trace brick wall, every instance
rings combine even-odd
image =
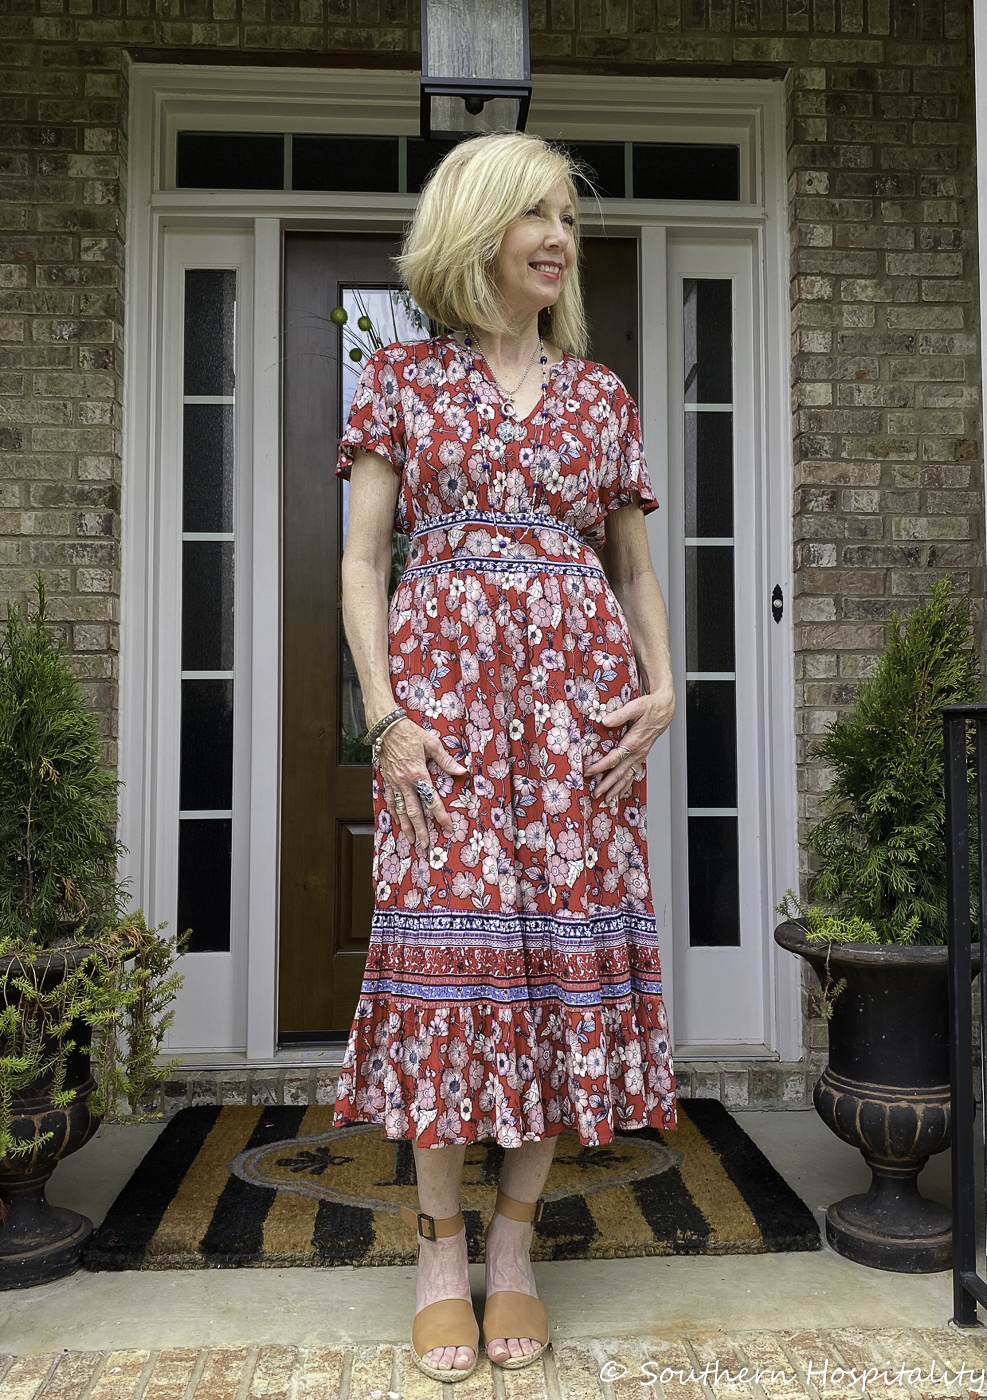
[[[718,74],[775,73],[787,83],[790,188],[794,482],[800,815],[812,820],[826,775],[807,760],[807,748],[875,662],[889,608],[910,606],[946,571],[984,598],[982,447],[979,414],[970,0],[530,0],[534,69]],[[128,48],[139,55],[217,61],[364,62],[416,67],[418,4],[408,0],[10,0],[0,26],[0,444],[0,595],[22,594],[39,566],[48,572],[53,617],[60,622],[102,719],[111,754],[116,710],[121,381]]]
[[[808,59],[790,74],[789,138],[797,620],[798,710],[801,816],[814,820],[827,774],[807,761],[807,750],[875,663],[889,610],[907,611],[945,572],[974,594],[982,630],[984,587],[982,445],[980,416],[974,157],[966,23],[962,6],[938,6],[921,33],[872,34],[868,38],[809,41]],[[913,7],[897,6],[912,22]]]
[[[82,42],[85,21],[73,17],[83,7],[71,0],[72,16],[62,14],[61,0],[39,0],[36,15],[10,15],[1,21],[3,77],[0,83],[0,550],[0,595],[26,597],[38,569],[47,574],[50,617],[61,626],[88,694],[100,717],[110,759],[115,753],[119,588],[120,452],[126,125],[125,53],[119,45]]]

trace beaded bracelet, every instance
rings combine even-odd
[[[381,718],[366,732],[365,742],[372,745],[381,738],[385,731],[400,720],[407,717],[403,708],[398,707]]]
[[[372,742],[371,747],[371,758],[374,766],[379,766],[382,739],[394,724],[407,717],[406,713],[403,712],[399,713],[395,713],[394,717]]]

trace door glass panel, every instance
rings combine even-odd
[[[233,671],[233,590],[234,570],[233,545],[232,541],[186,540],[183,546],[182,671]]]
[[[347,313],[347,320],[340,329],[341,419],[338,430],[341,436],[367,358],[380,346],[399,341],[417,341],[429,338],[441,329],[429,321],[412,300],[407,292],[395,287],[342,287],[340,304]],[[366,726],[362,696],[351,652],[344,637],[338,671],[340,692],[340,761],[345,764],[370,764],[370,747],[363,742]],[[392,558],[388,593],[392,594],[407,557],[408,536],[395,530],[392,535]],[[348,523],[349,483],[340,479],[342,542],[345,546]]]
[[[690,942],[692,946],[736,946],[740,939],[731,935],[731,931],[739,926],[738,840],[737,821],[728,817],[690,815],[688,823],[689,849]]]
[[[685,532],[687,537],[729,537],[733,535],[733,418],[730,412],[697,410],[686,414],[684,423],[686,508]]]
[[[198,814],[219,809],[227,812],[232,808],[233,740],[233,682],[229,680],[201,679],[182,679],[180,797],[181,810]]]
[[[685,370],[684,398],[687,404],[730,404],[732,400],[732,289],[730,280],[720,279],[685,280],[684,332]]]
[[[724,672],[734,670],[734,607],[733,546],[718,545],[687,545],[685,553],[686,577],[686,665],[689,672]]]
[[[230,941],[232,853],[232,818],[182,820],[179,828],[179,871],[177,927],[181,929],[192,928],[191,952],[229,951]]]
[[[730,279],[685,279],[683,306],[684,377],[683,469],[685,520],[686,713],[690,939],[692,946],[736,946],[740,942],[737,808],[736,639],[733,524],[734,520],[732,286]]]
[[[189,532],[228,532],[233,530],[234,420],[232,403],[195,403],[184,404],[183,449],[183,529]]]
[[[686,143],[633,143],[633,177],[635,198],[695,200],[738,200],[740,196],[740,147],[733,145],[709,145]]]
[[[177,188],[280,190],[284,188],[284,138],[282,134],[259,134],[179,132],[177,139],[176,166],[176,184]]]
[[[304,191],[397,191],[399,184],[399,143],[397,137],[352,137],[295,135],[292,139],[292,189]]]
[[[186,273],[184,341],[184,396],[232,396],[234,388],[234,326],[236,273],[232,271],[209,269],[188,269]]]
[[[735,728],[736,724],[734,683],[730,681],[710,680],[688,680],[686,690],[687,729],[690,741],[690,759],[688,767],[688,804],[690,808],[734,808],[737,800]]]

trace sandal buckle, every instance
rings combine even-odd
[[[541,1221],[544,1210],[544,1198],[540,1198],[535,1204],[535,1213],[532,1218],[532,1223],[536,1224]]]
[[[417,1215],[418,1231],[421,1236],[426,1239],[434,1242],[437,1238],[434,1217],[425,1213],[419,1211]],[[425,1228],[425,1223],[427,1223],[428,1229]]]

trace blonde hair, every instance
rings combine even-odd
[[[507,228],[559,183],[566,184],[576,220],[573,230],[576,258],[564,281],[556,304],[540,313],[539,327],[561,350],[584,355],[588,342],[579,267],[578,197],[574,178],[582,171],[567,153],[532,135],[516,132],[488,134],[460,142],[436,166],[423,190],[397,265],[412,297],[428,316],[450,328],[474,327],[500,333],[509,329],[505,308],[493,278],[493,266]]]

